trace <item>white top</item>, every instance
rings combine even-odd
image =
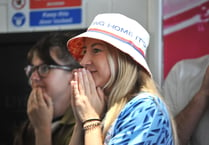
[[[169,73],[165,81],[164,82],[162,89],[162,93],[171,110],[175,117],[189,102],[195,94],[199,89],[201,85],[203,78],[204,75],[208,65],[209,65],[209,55],[206,55],[200,58],[183,60],[175,64],[174,66]],[[209,145],[209,108],[198,125],[196,130],[194,132],[193,137],[192,135],[191,145]]]

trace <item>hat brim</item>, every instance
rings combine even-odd
[[[106,35],[103,33],[102,33],[95,31],[88,31],[79,35],[68,40],[67,45],[68,48],[72,55],[77,59],[79,58],[80,54],[75,54],[77,53],[81,53],[81,50],[78,50],[73,52],[74,49],[81,49],[81,47],[79,48],[71,47],[74,45],[75,47],[74,43],[76,40],[84,38],[91,38],[101,40],[112,45],[130,56],[147,71],[150,76],[152,76],[152,74],[146,61],[144,56],[143,52],[142,52],[137,49],[132,49],[134,48],[133,45],[128,42],[128,40],[122,40],[111,35]]]

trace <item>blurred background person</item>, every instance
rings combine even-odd
[[[14,141],[14,145],[38,145],[39,141],[43,141],[47,145],[67,145],[71,137],[73,129],[74,123],[74,119],[72,111],[70,105],[70,92],[71,92],[69,83],[73,77],[72,70],[81,67],[74,59],[70,54],[66,47],[66,43],[69,38],[68,36],[62,33],[56,32],[52,32],[42,38],[29,50],[27,60],[28,58],[28,66],[26,66],[25,71],[30,83],[32,90],[28,99],[27,112],[29,120],[24,123],[20,131],[18,130]]]
[[[187,144],[196,145],[208,145],[209,141],[208,135],[209,121],[209,62],[209,55],[205,55],[198,58],[192,59],[188,59],[180,61],[176,63],[169,73],[163,84],[162,88],[162,92],[164,97],[170,108],[175,117],[175,119],[177,126],[177,130],[180,141],[182,145],[189,145]]]

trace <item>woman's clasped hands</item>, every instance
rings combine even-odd
[[[43,88],[37,87],[38,88],[34,88],[30,94],[27,106],[27,112],[30,120],[35,130],[36,129],[41,129],[41,130],[48,127],[49,128],[51,128],[51,122],[53,118],[53,104],[51,98],[45,92]]]
[[[74,71],[74,78],[71,82],[72,94],[71,101],[71,105],[73,109],[74,113],[77,123],[81,123],[87,120],[95,118],[100,119],[102,119],[106,109],[106,98],[101,88],[96,86],[92,76],[90,72],[84,68],[80,69],[78,69]]]

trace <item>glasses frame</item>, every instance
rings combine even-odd
[[[24,68],[24,69],[27,77],[30,78],[33,73],[33,72],[37,71],[38,75],[41,77],[46,77],[49,72],[50,69],[61,69],[67,71],[71,71],[74,69],[68,66],[60,65],[54,65],[42,64],[37,66],[29,65]],[[48,70],[44,75],[40,73],[39,68],[43,66],[47,66]]]

